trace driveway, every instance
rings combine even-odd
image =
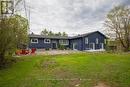
[[[51,50],[47,51],[43,50],[37,50],[36,53],[38,55],[54,55],[61,54],[65,54],[78,53],[82,51],[67,50]]]

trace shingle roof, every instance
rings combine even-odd
[[[71,39],[77,38],[84,37],[97,32],[104,36],[106,39],[107,37],[105,35],[98,31],[93,31],[95,32],[91,32],[83,34],[76,36],[71,37]]]
[[[29,37],[30,37],[43,38],[48,38],[52,39],[50,38],[55,39],[68,39],[70,37],[64,36],[54,36],[42,35],[30,34]]]
[[[70,37],[66,36],[52,36],[42,35],[30,34],[29,37],[44,38],[57,39],[73,39],[82,37],[87,36],[89,35],[97,32],[101,34],[105,37],[107,38],[105,35],[98,31],[94,31],[94,32],[87,33],[75,36]]]

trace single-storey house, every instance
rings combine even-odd
[[[57,48],[61,45],[67,48],[74,50],[81,50],[79,51],[88,50],[92,50],[105,49],[106,45],[106,36],[100,32],[99,31],[95,31],[95,32],[88,33],[76,36],[71,37],[63,36],[50,36],[40,35],[30,34],[29,37],[30,39],[29,48],[44,49],[59,49]]]

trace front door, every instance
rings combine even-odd
[[[73,50],[77,50],[77,43],[73,43]]]
[[[57,49],[57,43],[52,43],[52,49]]]
[[[104,44],[102,43],[100,43],[100,49],[104,49]]]
[[[95,50],[95,43],[90,43],[89,46],[90,51],[91,50]]]

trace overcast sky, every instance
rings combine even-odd
[[[105,18],[106,15],[110,9],[117,5],[121,4],[130,5],[130,0],[26,0],[26,3],[29,7],[30,5],[30,27],[31,31],[37,34],[41,34],[39,33],[45,28],[54,32],[62,32],[64,31],[71,35],[73,35],[85,33],[98,30],[98,31],[102,31],[104,30],[103,25]]]

